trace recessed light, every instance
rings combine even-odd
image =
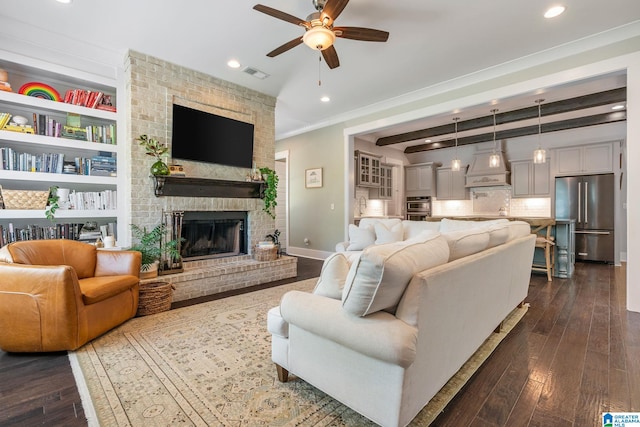
[[[550,8],[545,12],[544,17],[547,18],[553,18],[558,16],[563,13],[566,9],[564,6],[555,6]]]
[[[238,69],[241,65],[238,60],[232,59],[228,61],[227,64],[230,68]]]
[[[330,97],[328,96],[324,96],[320,98],[321,102],[327,103],[325,102],[330,102]]]
[[[429,143],[433,140],[429,139],[425,139],[424,141],[425,143]]]
[[[625,106],[621,104],[617,104],[619,105],[615,105],[611,108],[614,110],[620,110],[625,108]]]
[[[69,4],[73,1],[71,0],[56,0],[60,3],[67,4]]]

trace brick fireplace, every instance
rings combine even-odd
[[[129,97],[128,102],[130,149],[130,161],[126,170],[130,188],[128,196],[131,208],[130,222],[150,229],[162,220],[163,212],[175,211],[196,212],[240,212],[245,216],[246,247],[248,254],[207,260],[188,261],[184,263],[184,272],[178,275],[162,276],[161,280],[171,280],[176,286],[174,301],[296,276],[295,258],[285,256],[273,262],[256,262],[251,257],[251,249],[275,229],[274,220],[262,210],[263,201],[256,197],[241,198],[212,196],[188,197],[177,195],[155,195],[154,181],[149,172],[152,160],[134,140],[140,135],[147,134],[171,146],[172,110],[173,103],[254,124],[254,158],[258,166],[274,167],[275,143],[275,98],[135,51],[129,51],[125,69]],[[237,182],[240,187],[244,183],[249,169],[190,161],[180,161],[187,177]],[[233,277],[223,277],[222,271],[233,271]]]

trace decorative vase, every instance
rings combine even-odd
[[[151,167],[150,172],[151,170],[151,174],[155,176],[160,175],[169,175],[170,171],[169,168],[166,163],[165,163],[161,160],[157,160]]]

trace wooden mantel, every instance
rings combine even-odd
[[[201,178],[182,177],[172,176],[153,176],[155,185],[154,190],[156,197],[167,196],[198,197],[242,198],[263,198],[265,182],[245,181],[235,181]]]

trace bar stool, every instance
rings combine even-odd
[[[554,220],[550,220],[538,225],[535,229],[531,230],[533,234],[536,234],[536,239],[535,248],[540,248],[544,250],[544,263],[536,263],[534,258],[534,262],[532,265],[532,271],[537,271],[546,272],[548,281],[552,281],[552,276],[555,260],[554,246],[555,246],[554,238],[552,235],[552,229],[555,222]]]

